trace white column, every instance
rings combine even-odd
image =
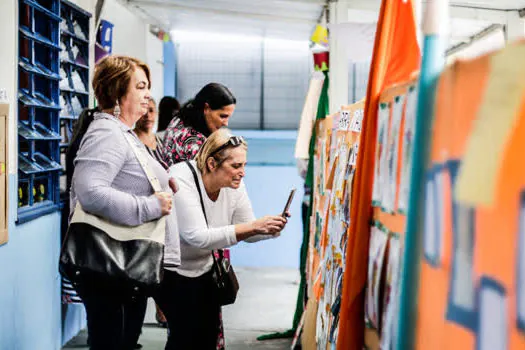
[[[330,33],[329,40],[330,60],[329,67],[330,71],[329,76],[330,80],[329,93],[330,107],[329,109],[330,113],[335,113],[344,105],[349,104],[348,95],[348,87],[349,83],[348,78],[349,73],[348,68],[348,60],[347,47],[337,39],[339,31],[334,30]],[[348,5],[346,1],[330,2],[329,26],[340,24],[348,21]]]
[[[525,23],[524,19],[520,18],[520,17],[517,11],[509,11],[506,15],[506,41],[511,42],[525,37]]]

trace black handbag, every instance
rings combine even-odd
[[[138,287],[145,289],[156,287],[162,280],[164,245],[166,221],[165,217],[134,227],[125,226],[112,223],[103,218],[85,212],[78,200],[61,249],[59,265],[60,272],[75,284],[80,276],[84,275],[118,283],[123,286]],[[145,150],[140,150],[135,144],[131,134],[124,133],[149,180],[155,192],[162,190],[158,180],[149,169],[146,158]]]
[[[213,276],[216,286],[218,299],[220,305],[229,305],[235,302],[239,288],[239,284],[235,272],[228,259],[224,257],[224,253],[222,249],[219,249],[216,256],[215,252],[212,252],[213,262]],[[196,171],[189,161],[185,161],[192,172],[197,189],[199,193],[201,206],[207,225],[209,225],[206,214],[204,205],[203,198]]]

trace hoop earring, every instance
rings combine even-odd
[[[116,104],[114,108],[113,114],[116,118],[120,118],[119,117],[121,113],[121,111],[118,100],[117,99]]]

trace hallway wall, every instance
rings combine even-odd
[[[0,246],[0,349],[12,350],[59,349],[61,345],[61,327],[60,284],[57,272],[58,261],[60,213],[53,213],[23,225],[15,225],[17,196],[17,124],[16,107],[17,71],[12,67],[17,67],[18,37],[17,23],[18,15],[18,1],[0,1],[0,13],[5,14],[0,22],[0,41],[2,45],[0,52],[0,88],[5,89],[10,103],[10,112],[8,120],[9,140],[9,185],[8,192],[10,203],[8,219],[9,225],[9,242]]]
[[[242,243],[232,248],[232,263],[237,266],[250,267],[280,267],[299,268],[299,258],[302,235],[301,205],[303,198],[303,189],[304,181],[299,175],[295,164],[294,153],[295,141],[298,133],[294,131],[260,131],[234,130],[235,134],[244,136],[248,143],[248,164],[244,181],[256,216],[273,215],[280,213],[283,209],[290,191],[294,186],[297,190],[290,211],[292,215],[287,226],[279,238],[253,244]]]
[[[57,267],[60,245],[60,213],[56,212],[21,225],[16,225],[17,177],[17,72],[13,67],[17,67],[18,37],[17,21],[18,17],[18,0],[0,1],[0,13],[5,14],[0,24],[0,41],[2,45],[0,52],[0,89],[6,89],[11,106],[8,123],[9,131],[9,185],[8,194],[10,198],[9,223],[9,241],[0,247],[0,350],[57,350],[80,330],[85,327],[85,313],[82,305],[62,306],[60,298],[60,280]],[[129,54],[145,60],[149,58],[159,65],[159,57],[162,53],[162,45],[150,45],[147,56],[146,43],[149,33],[147,23],[116,0],[106,0],[106,5],[101,16],[117,25],[114,39],[113,52],[117,54]],[[71,0],[93,14],[96,0]],[[157,80],[161,90],[163,85],[162,75]],[[156,49],[160,52],[150,52]]]
[[[60,214],[54,213],[18,226],[14,224],[16,216],[16,206],[11,205],[9,219],[9,242],[0,247],[0,349],[12,350],[59,349],[62,344],[61,339],[61,328],[60,279],[57,271],[59,250]],[[10,203],[17,203],[16,196],[17,189],[16,182],[16,176],[10,175],[9,179],[10,183],[9,193],[10,197]]]

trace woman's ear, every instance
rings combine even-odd
[[[206,162],[207,167],[209,172],[211,172],[215,170],[217,165],[216,162],[216,161],[213,157],[209,157]]]
[[[204,105],[203,111],[205,115],[211,111],[211,109],[208,103],[205,102]]]

